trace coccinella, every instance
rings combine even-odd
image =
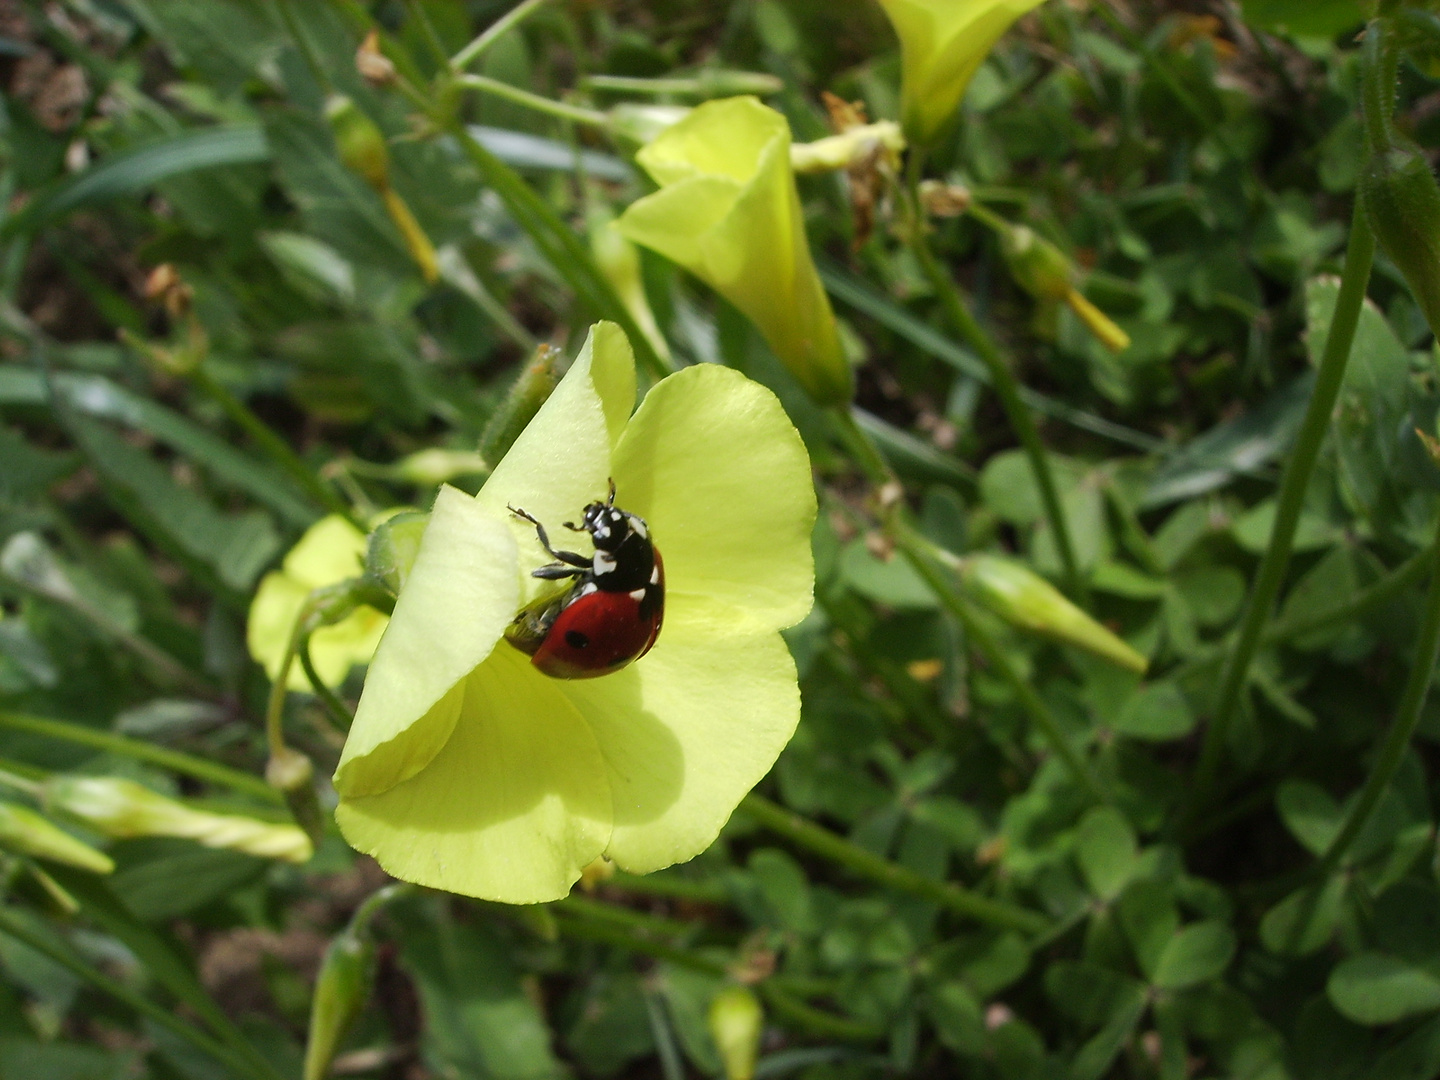
[[[615,506],[615,487],[612,479],[607,500],[586,505],[580,524],[564,523],[569,530],[589,533],[595,549],[592,557],[552,548],[544,526],[527,511],[509,506],[511,512],[535,526],[541,547],[556,561],[532,572],[534,577],[556,580],[574,578],[572,586],[562,593],[541,598],[522,609],[504,633],[511,645],[532,656],[532,664],[548,676],[564,679],[592,678],[614,673],[645,654],[657,639],[663,619],[664,595],[664,566],[643,519]]]

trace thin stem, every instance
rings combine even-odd
[[[214,401],[238,427],[242,429],[275,464],[329,511],[343,517],[362,531],[367,531],[364,523],[357,518],[353,510],[300,459],[281,438],[242,401],[208,372],[202,363],[192,372],[191,378],[195,385]]]
[[[300,641],[305,632],[310,605],[309,600],[297,615],[278,671],[270,686],[265,717],[265,733],[270,757],[274,759],[284,755],[287,751],[283,727],[284,706],[288,689],[289,673],[298,655]]]
[[[546,3],[548,0],[525,0],[492,24],[451,58],[450,67],[457,72],[461,71],[478,58],[506,33]]]
[[[584,77],[581,84],[584,88],[614,92],[654,95],[697,95],[703,92],[702,84],[695,78],[671,77],[650,78],[597,74]]]
[[[247,1060],[227,1046],[203,1033],[130,987],[104,974],[46,936],[34,932],[7,910],[0,906],[0,931],[35,950],[81,979],[138,1012],[157,1025],[164,1028],[204,1053],[213,1057],[230,1069],[235,1075],[263,1080],[281,1080],[280,1076],[262,1059]]]
[[[893,472],[870,435],[860,426],[849,407],[839,406],[830,411],[833,426],[839,438],[854,457],[868,479],[877,487],[896,480]]]
[[[562,119],[600,127],[608,126],[609,118],[604,112],[573,105],[533,93],[491,77],[474,74],[464,74],[456,77],[455,85],[482,91],[518,104]]]
[[[1287,567],[1308,485],[1324,440],[1342,381],[1366,292],[1374,254],[1374,239],[1358,199],[1355,205],[1342,280],[1311,398],[1282,476],[1275,518],[1269,543],[1253,581],[1247,606],[1235,643],[1225,662],[1215,709],[1206,733],[1192,786],[1187,821],[1202,811],[1217,777],[1234,715]]]
[[[0,784],[35,798],[39,798],[43,790],[43,784],[18,775],[4,768],[0,768]]]
[[[343,733],[348,732],[353,722],[353,715],[336,693],[323,681],[316,671],[310,653],[311,632],[307,632],[301,638],[298,648],[298,658],[302,668],[316,696],[321,702],[328,716],[337,729]]]
[[[1045,516],[1051,530],[1069,591],[1084,604],[1087,588],[1076,561],[1070,535],[1046,452],[1032,415],[1021,396],[1021,387],[1005,354],[971,313],[956,284],[939,262],[930,245],[918,197],[919,153],[912,152],[909,180],[911,219],[907,232],[909,245],[957,334],[971,345],[983,361],[1013,431],[1021,443],[1039,488]]]
[[[259,777],[194,756],[123,736],[88,728],[60,720],[0,711],[0,727],[82,745],[152,763],[195,778],[235,789],[271,802],[278,801],[277,793]]]
[[[891,528],[897,547],[919,574],[924,578],[941,602],[961,623],[968,639],[991,667],[1011,689],[1021,706],[1049,745],[1091,797],[1102,804],[1113,800],[1086,760],[1063,731],[1054,715],[1034,688],[1014,666],[956,586],[950,574],[936,565],[936,547],[903,523],[898,522]]]
[[[1421,629],[1416,641],[1414,659],[1393,723],[1360,793],[1332,843],[1318,865],[1318,876],[1324,878],[1336,869],[1344,855],[1368,821],[1374,809],[1394,778],[1420,719],[1440,651],[1440,528],[1437,528],[1437,540],[1430,554],[1432,574],[1425,601]]]
[[[878,856],[751,791],[741,803],[742,809],[770,830],[815,853],[885,886],[926,899],[962,916],[1031,935],[1041,933],[1050,928],[1050,922],[1045,916],[1011,904],[986,898],[951,883],[936,881]]]

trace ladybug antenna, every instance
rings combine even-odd
[[[609,480],[608,506],[613,508],[616,496],[616,486],[612,476]]]

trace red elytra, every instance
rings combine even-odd
[[[580,525],[564,524],[573,531],[590,533],[595,549],[593,557],[552,549],[543,525],[526,511],[511,507],[513,513],[534,525],[541,545],[555,561],[533,572],[534,576],[551,580],[573,579],[573,585],[561,594],[543,597],[523,609],[505,631],[506,641],[532,657],[532,664],[548,676],[564,679],[592,678],[614,673],[647,653],[657,638],[664,618],[664,564],[643,519],[614,506],[615,490],[612,480],[608,500],[587,505]]]

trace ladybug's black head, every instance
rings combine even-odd
[[[595,549],[605,551],[615,551],[632,531],[632,523],[640,520],[608,503],[596,501],[585,507],[580,528],[590,533]],[[640,528],[643,536],[643,523]]]

